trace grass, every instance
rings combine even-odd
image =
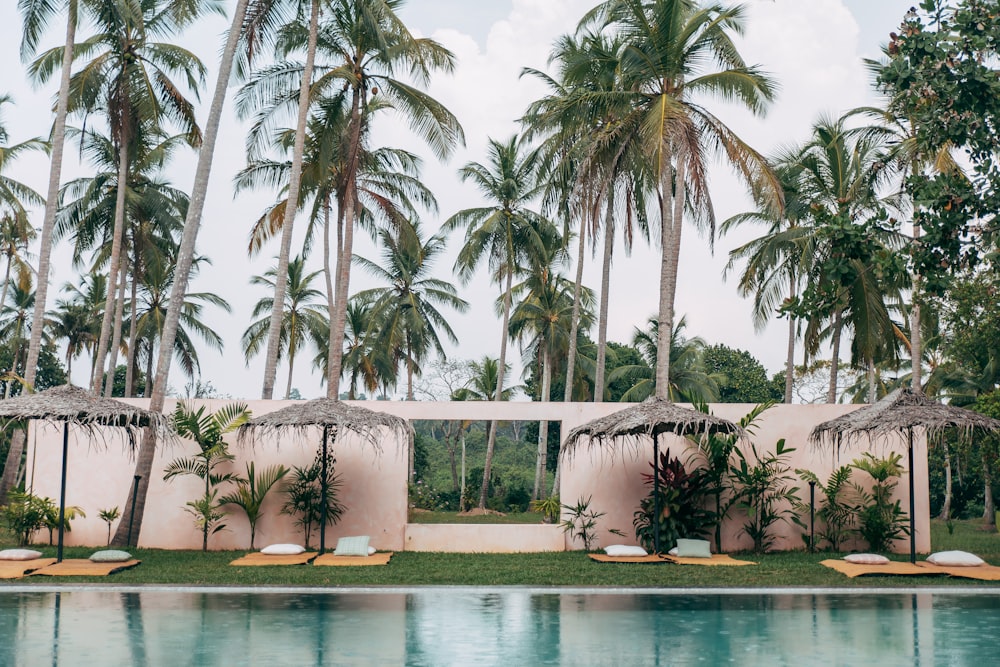
[[[865,577],[850,579],[818,564],[821,560],[839,555],[826,552],[811,554],[799,551],[761,555],[739,554],[735,557],[757,561],[757,567],[713,567],[594,563],[581,552],[530,554],[461,554],[397,552],[388,567],[324,567],[302,566],[266,567],[232,567],[227,564],[245,551],[208,552],[137,549],[132,552],[143,561],[139,567],[107,577],[82,577],[62,578],[30,577],[5,583],[43,585],[84,583],[243,586],[396,586],[442,585],[496,586],[503,585],[625,587],[833,587],[846,589],[871,586],[896,587],[984,586],[990,583],[946,577]],[[952,534],[942,522],[933,521],[932,538],[935,550],[960,549],[977,553],[991,563],[1000,564],[1000,534],[982,531],[979,521],[955,522]],[[84,547],[68,547],[66,558],[86,557],[95,549]],[[44,547],[45,555],[54,554],[54,548]]]

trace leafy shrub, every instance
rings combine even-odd
[[[791,521],[804,527],[793,507],[798,501],[798,487],[788,484],[794,480],[785,459],[795,448],[786,448],[784,439],[780,439],[773,454],[760,454],[754,444],[749,447],[753,459],[752,463],[745,452],[736,449],[738,463],[730,468],[736,506],[744,511],[747,517],[742,532],[752,539],[754,551],[760,553],[768,551],[774,543],[773,528],[776,523]]]
[[[870,490],[857,483],[851,483],[859,497],[858,518],[858,532],[872,551],[888,551],[893,540],[909,534],[909,529],[906,524],[908,517],[901,507],[899,500],[891,500],[900,476],[904,469],[901,464],[902,454],[891,452],[887,458],[880,459],[868,452],[851,463],[851,468],[867,473],[874,480]]]
[[[409,501],[412,508],[434,511],[438,511],[444,509],[445,504],[438,493],[431,486],[420,479],[409,485]]]
[[[55,505],[51,499],[36,496],[30,493],[11,491],[8,495],[8,503],[0,508],[3,518],[10,532],[17,538],[19,545],[24,546],[29,544],[33,533],[45,527],[47,514]]]
[[[570,534],[573,539],[579,539],[583,541],[585,550],[589,551],[597,545],[596,526],[597,522],[605,513],[590,509],[591,496],[586,499],[580,498],[576,505],[562,505],[563,509],[568,513],[568,517],[561,522],[564,532]]]
[[[701,482],[701,475],[696,472],[689,473],[679,459],[670,455],[669,448],[660,454],[658,473],[659,477],[659,532],[661,549],[668,549],[675,545],[678,538],[698,537],[704,535],[713,524],[715,515],[703,507],[706,496],[711,490]],[[647,550],[656,550],[654,517],[656,509],[654,475],[643,473],[644,482],[651,487],[649,494],[641,501],[639,510],[635,512],[633,521],[636,537]]]
[[[824,486],[813,472],[799,469],[795,471],[804,481],[814,483],[821,496],[818,508],[815,513],[822,526],[816,533],[818,540],[828,542],[832,551],[840,551],[843,544],[855,531],[854,527],[857,516],[857,506],[851,504],[848,492],[852,489],[850,479],[853,468],[849,466],[843,466],[832,472]],[[809,505],[800,501],[795,507],[804,515],[809,513]]]
[[[313,527],[321,526],[323,519],[323,505],[322,494],[323,486],[322,463],[323,453],[319,451],[311,465],[304,467],[293,466],[291,473],[291,480],[286,482],[281,489],[286,498],[281,510],[282,514],[295,517],[295,525],[303,529],[305,548],[309,548]],[[340,477],[335,471],[336,460],[332,453],[327,450],[326,505],[326,520],[328,524],[336,524],[346,509],[338,498],[340,488],[342,484]]]

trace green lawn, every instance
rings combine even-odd
[[[835,556],[829,553],[788,552],[757,556],[742,553],[735,556],[758,561],[756,567],[707,567],[674,565],[600,564],[589,560],[583,552],[535,554],[457,554],[397,552],[388,567],[324,567],[302,566],[266,567],[231,567],[227,563],[244,552],[212,552],[151,550],[137,549],[133,553],[144,562],[138,567],[106,578],[63,578],[29,577],[0,584],[51,585],[61,583],[156,584],[270,586],[327,586],[500,585],[646,587],[841,587],[984,586],[990,583],[943,577],[867,577],[850,579],[817,564],[823,559]],[[953,535],[941,522],[932,523],[934,550],[961,549],[977,553],[993,564],[1000,564],[1000,534],[981,531],[979,522],[955,522]],[[86,557],[93,548],[66,548],[66,557]],[[45,555],[54,554],[54,548],[44,547]],[[8,539],[1,546],[10,546]]]

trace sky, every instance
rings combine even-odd
[[[486,161],[485,147],[489,138],[504,140],[518,131],[517,121],[529,103],[546,92],[538,81],[519,76],[524,66],[545,71],[552,43],[561,35],[570,33],[595,0],[408,0],[400,14],[414,33],[436,39],[456,55],[455,72],[435,75],[428,92],[450,109],[463,125],[467,144],[441,163],[395,118],[382,119],[372,132],[375,145],[406,147],[425,156],[422,180],[437,196],[439,212],[424,215],[421,225],[430,234],[456,211],[485,204],[473,186],[458,179],[458,168],[471,161]],[[823,114],[835,116],[857,106],[878,103],[862,59],[875,58],[914,0],[747,0],[745,32],[738,43],[745,60],[764,69],[778,83],[779,95],[763,118],[718,102],[710,108],[736,132],[764,155],[807,138],[811,125]],[[275,196],[274,191],[233,195],[232,178],[245,164],[245,128],[231,108],[235,88],[229,90],[197,249],[214,262],[193,279],[190,291],[213,291],[230,301],[232,314],[209,308],[203,316],[226,343],[222,354],[200,346],[201,379],[231,398],[259,399],[263,375],[263,353],[246,364],[239,340],[264,289],[249,285],[250,275],[262,274],[276,263],[277,240],[251,259],[246,251],[250,226]],[[787,323],[776,319],[760,332],[753,328],[750,302],[737,295],[734,276],[722,278],[729,251],[756,236],[755,229],[738,230],[713,242],[689,224],[684,229],[675,310],[687,318],[687,335],[749,351],[772,373],[783,369]],[[9,5],[0,24],[0,94],[9,94],[15,102],[0,109],[12,143],[48,134],[58,79],[36,88],[29,83],[19,59],[20,19]],[[609,340],[626,343],[656,310],[658,301],[658,250],[637,243],[630,254],[616,246],[609,295]],[[499,292],[482,269],[466,286],[458,283],[451,270],[463,238],[455,233],[433,270],[435,277],[454,281],[471,308],[449,318],[460,343],[445,346],[450,360],[498,356],[501,324],[492,307]],[[199,107],[199,119],[207,117],[217,58],[228,22],[220,17],[206,18],[175,41],[196,53],[209,68],[208,82]],[[710,188],[719,221],[752,208],[744,187],[725,165],[714,165]],[[48,159],[41,154],[24,157],[6,172],[44,193],[48,179]],[[77,280],[67,241],[55,248],[48,308],[52,308],[64,283]],[[306,399],[325,394],[318,371],[311,370],[312,349],[297,358],[292,384]],[[190,191],[196,157],[191,153],[179,156],[166,174],[175,186]],[[75,146],[67,146],[62,181],[89,174]],[[362,233],[356,236],[355,253],[378,262],[378,249]],[[599,287],[600,258],[590,256],[585,265],[585,285]],[[377,284],[357,265],[352,272],[351,293]],[[88,359],[75,360],[73,382],[85,386]],[[43,49],[60,45],[64,26],[54,26],[43,42]],[[275,382],[275,398],[283,394],[289,369],[281,365]],[[175,364],[169,384],[180,392],[186,381]],[[300,245],[304,223],[299,218],[293,250]],[[520,352],[515,344],[507,355],[517,364]],[[41,227],[43,212],[33,211],[34,226]]]

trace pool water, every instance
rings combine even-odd
[[[881,665],[987,665],[995,658],[1000,617],[1000,591],[898,592],[869,590],[860,592],[687,592],[447,588],[261,592],[187,589],[83,589],[59,590],[0,589],[0,667],[51,665],[267,665],[505,665],[509,667],[528,665]]]

